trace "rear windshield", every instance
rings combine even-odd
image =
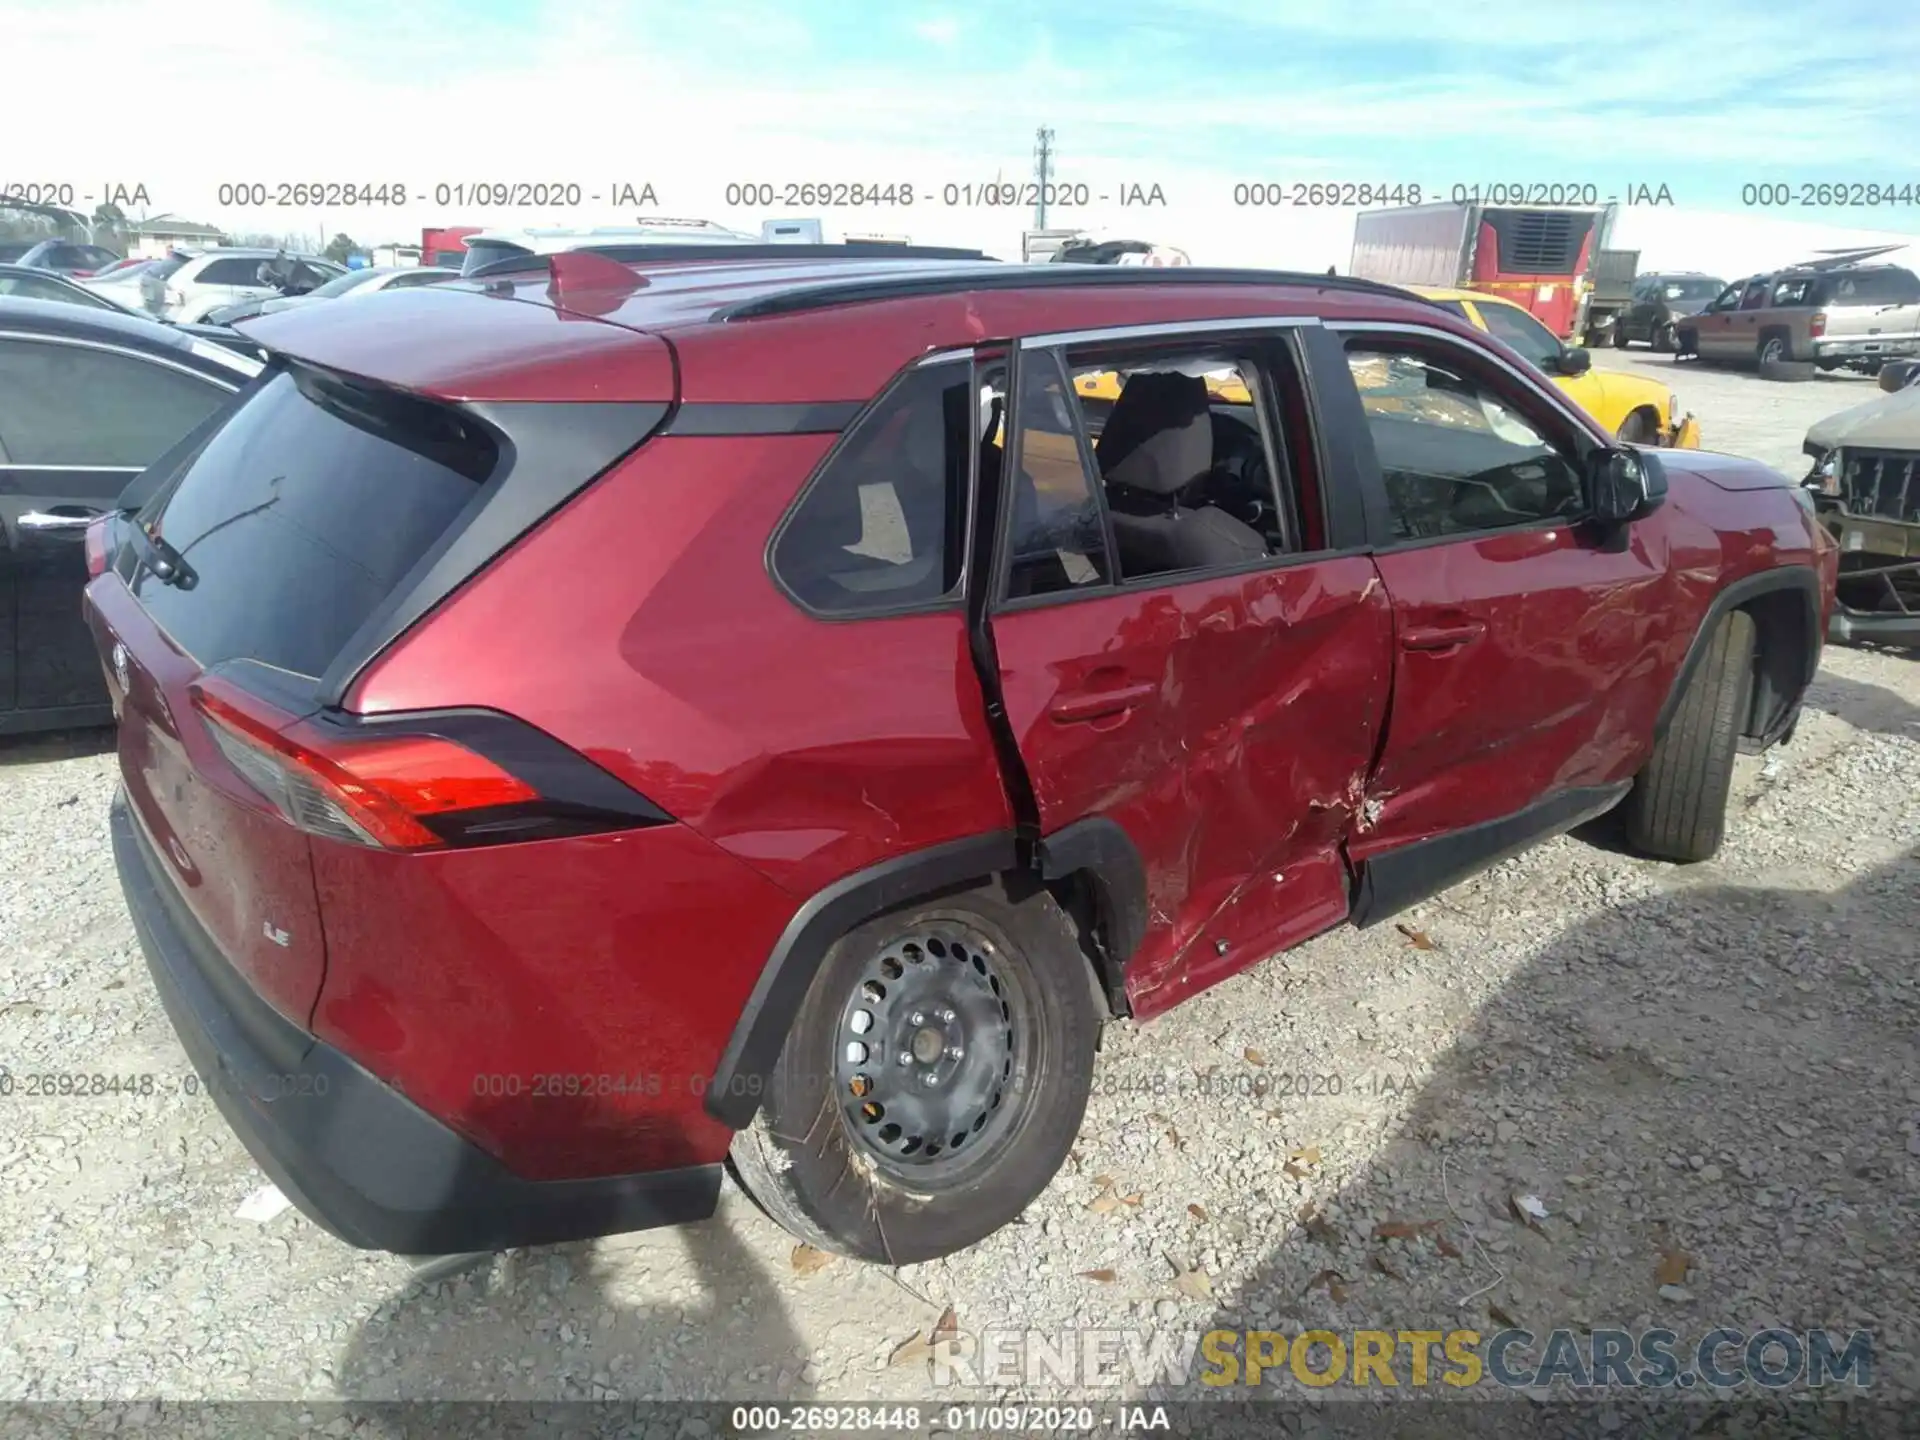
[[[529,248],[503,241],[483,240],[470,240],[462,258],[462,274],[471,274],[483,266],[503,260],[527,256],[533,253]]]
[[[190,567],[189,584],[161,582],[143,563],[131,564],[129,585],[158,624],[205,668],[243,657],[317,679],[351,638],[472,501],[501,458],[492,434],[453,408],[297,367],[276,372],[197,450],[179,459],[177,476],[165,478],[138,518]]]

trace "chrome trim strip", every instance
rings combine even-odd
[[[1284,315],[1280,316],[1253,316],[1129,325],[1047,333],[1024,337],[1018,342],[1022,349],[1050,348],[1056,346],[1206,334],[1213,335],[1319,325],[1323,323],[1320,317],[1313,315]]]

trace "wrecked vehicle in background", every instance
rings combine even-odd
[[[1817,517],[1839,544],[1841,570],[1829,635],[1834,640],[1872,640],[1909,645],[1920,643],[1920,359],[1885,363],[1880,372],[1880,388],[1888,393],[1825,418],[1809,429],[1803,447],[1814,463],[1803,484],[1812,492]]]

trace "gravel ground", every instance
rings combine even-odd
[[[1688,1337],[1718,1325],[1873,1331],[1879,1394],[1920,1396],[1920,1055],[1913,939],[1920,912],[1920,671],[1906,655],[1831,650],[1794,743],[1740,763],[1730,841],[1716,861],[1686,870],[1624,856],[1603,831],[1549,843],[1372,932],[1339,931],[1235,978],[1152,1025],[1111,1027],[1075,1158],[1021,1223],[950,1260],[889,1272],[802,1253],[731,1188],[711,1224],[505,1257],[456,1278],[420,1283],[401,1259],[349,1250],[289,1211],[261,1223],[235,1212],[265,1182],[207,1100],[177,1092],[189,1068],[151,991],[113,877],[104,822],[115,764],[102,735],[65,736],[0,745],[0,1065],[11,1071],[146,1073],[161,1077],[154,1095],[0,1102],[0,1400],[297,1400],[643,1398],[925,1399],[934,1391],[917,1343],[949,1307],[963,1336],[1004,1328],[1149,1332],[1177,1350],[1210,1328],[1442,1330],[1664,1325]],[[1867,394],[1867,381],[1782,386],[1682,365],[1677,386],[1716,444],[1794,471],[1806,423]],[[1044,1372],[975,1388],[962,1371],[942,1394],[1112,1398],[1140,1390]],[[1664,358],[1603,352],[1599,364],[1670,377]],[[1513,1197],[1537,1197],[1546,1218],[1522,1224]]]

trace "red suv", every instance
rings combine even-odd
[[[1698,861],[1719,845],[1734,753],[1790,736],[1825,633],[1837,557],[1786,477],[1716,454],[1623,449],[1501,343],[1405,292],[1345,278],[1250,272],[758,256],[643,261],[575,252],[361,306],[313,306],[251,322],[274,362],[236,401],[138,479],[93,545],[88,611],[120,715],[119,873],[159,991],[187,1050],[256,1160],[309,1216],[353,1245],[422,1254],[561,1241],[707,1216],[727,1166],[770,1214],[813,1244],[888,1263],[948,1254],[1012,1219],[1055,1173],[1080,1125],[1103,1022],[1151,1017],[1262,958],[1344,922],[1367,926],[1534,842],[1618,806],[1629,842],[1653,856]]]

